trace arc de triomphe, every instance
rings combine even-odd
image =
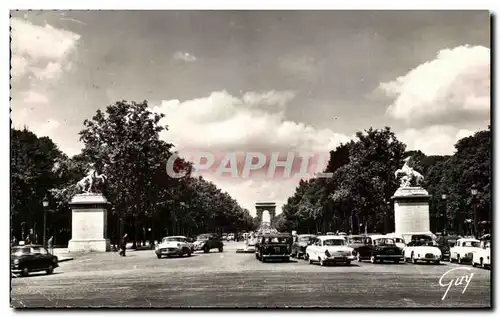
[[[271,227],[273,226],[276,213],[276,203],[272,202],[262,202],[260,203],[256,203],[256,211],[259,222],[260,223],[262,223],[262,216],[264,211],[267,210],[269,213],[270,219],[270,223]]]

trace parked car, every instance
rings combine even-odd
[[[235,235],[232,233],[231,233],[227,235],[227,240],[230,241],[234,241],[235,239]]]
[[[312,239],[317,236],[310,234],[302,234],[294,237],[294,241],[292,245],[291,257],[295,257],[300,258],[305,255],[305,251],[311,240]]]
[[[255,255],[257,260],[264,262],[270,259],[277,259],[283,261],[288,262],[290,257],[292,241],[292,235],[287,233],[279,233],[275,234],[265,234],[259,237],[256,244],[256,250]]]
[[[442,253],[438,246],[438,244],[433,240],[431,236],[422,236],[420,239],[409,242],[404,250],[404,257],[406,262],[410,261],[415,264],[419,261],[423,261],[427,263],[432,262],[436,264],[439,264],[442,258]]]
[[[346,237],[346,241],[348,246],[353,248],[354,249],[355,249],[364,245],[366,236],[364,235],[350,235]]]
[[[474,238],[462,238],[458,240],[457,239],[457,243],[454,247],[450,248],[450,262],[456,261],[460,264],[467,262],[472,262],[473,253],[479,249],[480,245],[480,241]]]
[[[164,256],[170,256],[174,255],[181,256],[190,256],[194,251],[193,244],[189,243],[187,238],[184,236],[171,236],[167,237],[164,237],[160,243],[156,245],[155,252],[159,260]]]
[[[390,261],[396,263],[398,263],[403,260],[403,252],[400,248],[396,246],[394,239],[391,238],[384,235],[371,235],[364,238],[364,244],[354,249],[355,251],[356,257],[359,262],[369,259],[371,263],[375,263],[379,262]]]
[[[445,235],[443,236],[438,236],[436,240],[437,244],[441,251],[442,255],[442,260],[449,260],[450,256],[450,248],[455,246],[457,242],[461,237],[460,236],[452,235]]]
[[[344,237],[338,236],[327,235],[325,236],[318,236],[312,239],[311,244],[306,249],[306,257],[310,265],[317,261],[322,266],[328,264],[345,263],[346,265],[350,265],[351,261],[355,259],[354,254],[354,249],[348,246]]]
[[[403,250],[406,246],[406,244],[402,236],[400,235],[394,234],[396,233],[392,233],[390,234],[386,234],[386,236],[393,239],[397,247],[398,247]]]
[[[197,237],[197,239],[194,244],[194,250],[197,251],[203,250],[206,253],[210,252],[211,249],[217,249],[220,251],[218,252],[223,252],[223,243],[219,237],[215,234],[211,234],[209,233],[207,234],[202,234]]]
[[[37,272],[44,271],[48,274],[53,274],[54,269],[58,267],[58,257],[50,254],[44,246],[38,245],[24,245],[22,246],[16,246],[11,248],[11,273],[15,274],[19,273],[23,276],[28,276],[32,272]]]
[[[489,240],[483,239],[485,240],[481,240],[481,242],[479,250],[476,250],[473,254],[472,264],[474,267],[479,266],[483,268],[491,267],[491,240]]]

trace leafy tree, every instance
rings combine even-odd
[[[50,138],[46,137],[39,138],[32,132],[25,128],[21,130],[11,129],[11,158],[10,162],[11,176],[11,223],[12,233],[19,239],[24,239],[31,228],[40,238],[43,234],[43,216],[44,212],[42,204],[43,197],[48,196],[50,189],[55,186],[58,186],[61,182],[56,173],[56,162],[65,159],[65,155],[60,151]]]

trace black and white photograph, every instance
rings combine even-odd
[[[10,161],[10,205],[10,307],[16,311],[28,308],[329,308],[333,309],[428,308],[493,308],[491,239],[493,222],[491,73],[492,67],[492,11],[484,10],[88,10],[10,10],[10,149],[3,149]]]

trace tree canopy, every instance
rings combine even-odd
[[[357,139],[339,146],[330,153],[330,160],[325,171],[333,173],[333,177],[328,179],[314,178],[306,181],[302,180],[283,208],[281,216],[277,222],[280,230],[296,230],[300,232],[322,232],[339,230],[353,233],[366,232],[376,232],[385,233],[394,231],[394,218],[391,197],[400,185],[393,173],[402,166],[404,157],[411,156],[414,160],[414,168],[425,176],[423,187],[427,189],[431,197],[430,203],[431,231],[442,231],[446,224],[447,230],[462,233],[466,230],[464,220],[473,218],[472,201],[470,190],[473,185],[479,189],[476,197],[478,221],[491,221],[490,193],[491,173],[491,131],[481,131],[472,136],[459,140],[455,146],[457,152],[451,156],[427,156],[420,151],[405,151],[406,145],[399,141],[389,127],[381,130],[371,129],[356,133]],[[446,193],[446,203],[440,198]]]

